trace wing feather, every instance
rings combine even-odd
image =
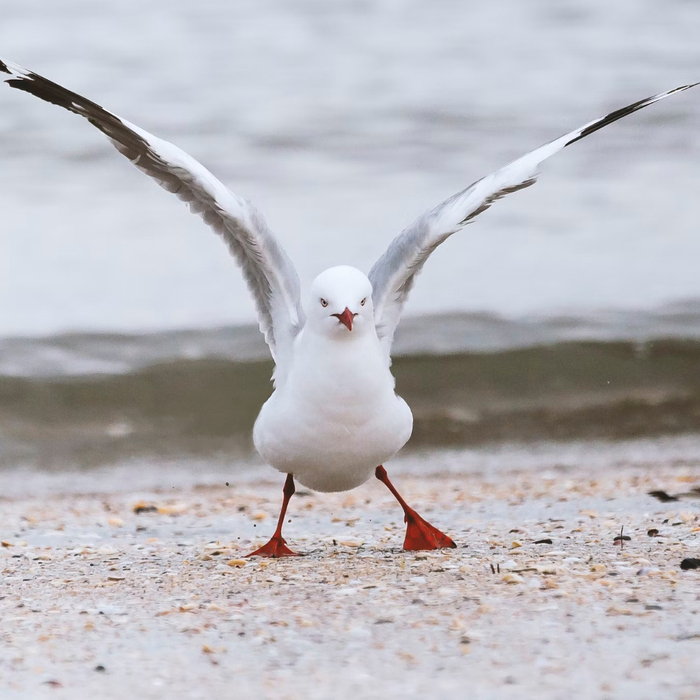
[[[694,83],[661,93],[614,111],[538,148],[494,173],[482,178],[421,216],[393,240],[387,250],[371,269],[369,276],[373,289],[373,299],[378,333],[388,352],[405,303],[417,275],[430,255],[441,243],[460,230],[502,197],[533,185],[538,177],[537,168],[541,162],[568,146],[616,121],[669,96],[686,90],[700,83]]]
[[[176,146],[149,133],[113,114],[91,101],[17,65],[0,60],[0,72],[10,76],[4,79],[10,87],[26,92],[85,118],[109,138],[118,151],[163,188],[183,201],[223,238],[241,268],[245,280],[254,298],[260,327],[275,359],[279,362],[288,352],[295,337],[304,325],[305,320],[300,298],[300,283],[294,266],[270,230],[261,214],[246,200],[234,194],[197,161]]]

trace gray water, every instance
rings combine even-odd
[[[346,262],[367,270],[397,232],[428,207],[526,151],[609,110],[667,88],[700,79],[700,4],[679,0],[660,2],[518,2],[305,0],[165,1],[26,0],[4,4],[0,13],[0,54],[66,85],[192,153],[237,192],[254,200],[293,257],[305,283],[327,266]],[[176,201],[134,169],[86,122],[14,90],[0,89],[0,336],[42,335],[72,330],[112,332],[202,328],[252,322],[254,310],[237,269],[218,239]],[[406,314],[486,311],[510,317],[607,308],[645,310],[672,301],[700,297],[700,240],[696,223],[700,216],[700,87],[657,105],[581,142],[546,164],[539,185],[504,200],[435,253],[415,289]]]

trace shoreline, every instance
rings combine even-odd
[[[261,407],[271,394],[272,361],[243,362],[216,356],[225,346],[226,335],[213,348],[180,339],[175,350],[184,357],[168,356],[144,340],[146,349],[92,339],[88,349],[79,350],[50,345],[26,354],[21,344],[4,359],[6,374],[0,374],[0,470],[21,462],[52,469],[87,468],[138,458],[143,461],[215,460],[224,455],[236,460],[253,454],[251,433]],[[653,340],[575,340],[576,329],[563,327],[573,338],[529,347],[513,347],[496,351],[404,355],[395,357],[392,366],[397,392],[410,405],[414,420],[409,448],[427,450],[524,442],[627,441],[637,438],[667,438],[700,433],[700,339],[666,337]],[[25,377],[21,371],[24,356],[33,370]],[[83,369],[76,374],[66,370],[71,366]],[[56,375],[57,364],[68,364]]]
[[[391,476],[411,476],[428,478],[458,476],[480,476],[485,479],[507,478],[510,473],[530,472],[540,474],[561,476],[569,470],[586,470],[592,472],[633,468],[652,473],[669,465],[700,469],[700,434],[683,434],[610,441],[598,439],[551,441],[504,442],[470,447],[419,448],[409,445],[386,465]],[[282,486],[284,476],[262,461],[259,456],[222,451],[211,457],[145,455],[105,462],[95,468],[76,463],[66,467],[47,465],[41,469],[33,460],[0,469],[0,503],[4,497],[19,498],[40,495],[118,493],[123,491],[164,492],[171,488],[190,489],[199,486],[223,486],[227,483],[244,485],[254,482]]]

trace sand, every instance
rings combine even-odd
[[[394,480],[409,502],[459,543],[458,549],[423,553],[403,553],[401,512],[388,492],[376,481],[345,495],[302,492],[292,500],[285,536],[304,557],[276,560],[242,558],[272,533],[280,501],[282,480],[243,480],[224,485],[183,484],[160,491],[131,487],[128,478],[104,494],[75,480],[57,493],[8,490],[1,500],[0,595],[0,698],[383,698],[635,698],[700,698],[700,570],[681,571],[681,559],[700,556],[700,500],[661,503],[647,495],[648,490],[686,491],[700,483],[699,467],[662,465],[654,468],[530,470],[423,477],[405,474]],[[614,543],[622,525],[629,540]]]

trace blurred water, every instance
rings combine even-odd
[[[91,0],[25,0],[3,6],[0,15],[0,55],[47,75],[187,150],[263,211],[296,262],[304,283],[329,265],[345,262],[367,270],[397,232],[425,209],[529,149],[607,111],[650,94],[700,78],[700,4],[685,1],[504,2],[315,0],[162,0],[97,3]],[[0,335],[46,334],[70,329],[115,331],[205,327],[252,321],[253,308],[237,269],[218,239],[176,201],[135,170],[86,122],[27,96],[4,88],[0,93]],[[646,309],[667,301],[700,296],[698,219],[700,214],[700,88],[667,101],[587,139],[549,162],[538,186],[503,201],[434,254],[412,296],[406,313],[486,310],[507,315],[605,307]]]
[[[49,375],[43,365],[37,373],[0,374],[0,470],[20,464],[57,469],[95,466],[143,457],[161,463],[170,459],[231,459],[250,454],[252,428],[260,407],[271,393],[272,360],[237,361],[228,357],[190,355],[186,334],[163,334],[159,347],[153,336],[110,338],[64,336],[51,346],[30,347],[30,357],[38,351],[57,369],[67,365],[69,372]],[[700,434],[700,340],[668,338],[644,341],[570,341],[488,352],[470,351],[444,355],[418,354],[395,357],[392,369],[398,393],[406,399],[414,415],[413,434],[406,450],[513,443],[596,441],[608,442]],[[70,355],[90,355],[91,362],[77,363]],[[142,350],[141,357],[129,358],[130,351]]]

